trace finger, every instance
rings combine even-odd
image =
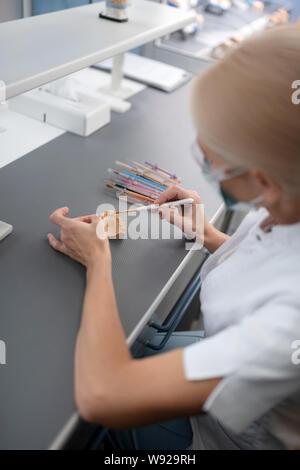
[[[178,213],[177,209],[173,207],[164,207],[166,208],[161,208],[159,211],[160,217],[165,220],[171,224],[175,225],[180,228],[182,228],[183,222],[182,216]]]
[[[98,238],[99,239],[103,241],[108,239],[108,235],[105,229],[105,224],[103,220],[104,219],[98,218],[96,229],[96,234]]]
[[[153,204],[150,210],[150,212],[154,214],[159,213],[160,208],[158,204],[154,205]]]
[[[198,235],[193,228],[193,223],[192,218],[185,218],[178,212],[177,208],[163,208],[161,210],[161,217],[168,222],[172,224],[178,228],[190,239],[194,239],[198,237]],[[201,242],[203,239],[202,232],[200,230],[200,236]]]
[[[48,234],[47,236],[49,243],[50,246],[57,251],[59,251],[63,253],[66,253],[66,249],[64,243],[56,239],[52,234]]]
[[[77,217],[73,219],[71,220],[73,220],[86,223],[90,224],[92,221],[92,215],[85,215],[87,216],[83,216]]]
[[[91,223],[98,223],[101,218],[99,215],[95,214],[94,213],[91,217]]]
[[[170,187],[165,191],[156,199],[155,204],[159,204],[160,205],[170,201],[174,201],[187,198],[189,194],[189,192],[180,186],[178,185],[174,185]]]
[[[69,212],[69,208],[67,207],[62,207],[53,212],[50,217],[50,221],[54,224],[62,228],[74,222],[73,220],[66,217],[66,216]]]

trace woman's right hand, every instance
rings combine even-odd
[[[207,228],[208,222],[205,217],[202,201],[200,197],[196,191],[188,190],[185,189],[179,185],[173,185],[163,192],[155,202],[158,206],[169,202],[192,198],[194,202],[181,207],[178,212],[177,207],[165,207],[157,208],[161,218],[166,220],[170,223],[180,228],[187,237],[203,244],[204,240],[204,232]]]

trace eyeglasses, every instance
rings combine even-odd
[[[200,167],[202,171],[203,175],[213,179],[216,181],[221,182],[246,173],[248,170],[242,167],[236,168],[221,167],[216,169],[212,168],[212,166],[205,156],[198,143],[196,139],[191,146],[191,152],[195,160]]]

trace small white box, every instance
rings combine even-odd
[[[38,120],[81,136],[88,136],[110,122],[110,105],[105,101],[90,95],[81,91],[77,91],[77,102],[48,92],[42,89],[35,89],[9,100],[9,107],[13,110]]]

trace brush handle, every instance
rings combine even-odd
[[[171,201],[167,203],[165,203],[159,206],[155,204],[153,204],[146,206],[138,207],[138,208],[121,211],[116,211],[117,214],[121,213],[134,212],[138,212],[146,210],[146,211],[159,208],[160,207],[173,207],[180,206],[188,204],[191,204],[195,201],[191,198],[187,198],[189,199],[185,199],[177,201]]]
[[[158,207],[170,207],[170,206],[174,207],[183,205],[187,204],[191,204],[195,201],[191,198],[189,198],[185,199],[176,201],[171,201],[161,205]]]

